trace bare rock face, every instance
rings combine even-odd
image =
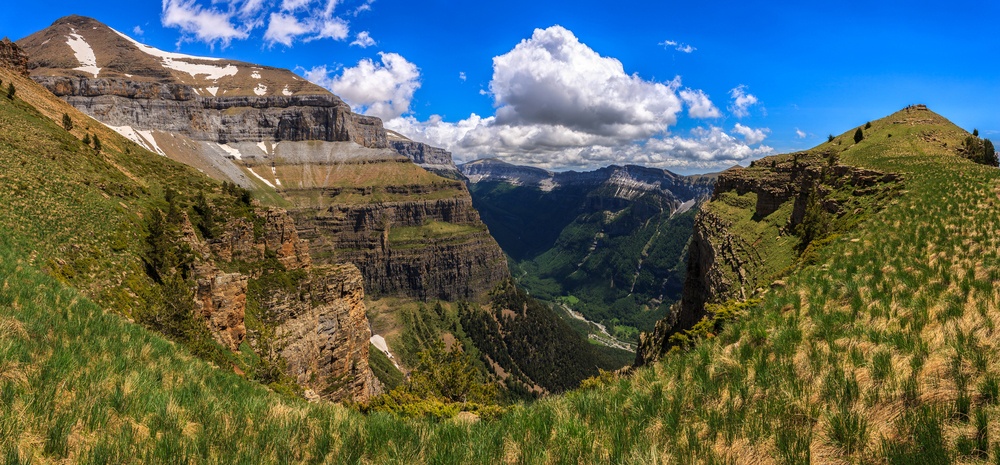
[[[318,212],[313,209],[297,209],[293,211],[303,237],[309,240],[314,253],[331,261],[344,261],[357,264],[365,278],[365,288],[375,296],[402,295],[423,299],[463,300],[479,298],[510,275],[503,252],[489,234],[472,205],[471,197],[466,193],[465,197],[418,201],[351,204],[338,204]],[[411,230],[433,222],[449,225],[455,231],[438,237],[400,237],[399,231]]]
[[[406,157],[423,168],[440,176],[452,179],[463,179],[464,177],[453,161],[451,152],[424,143],[396,138],[389,138],[389,146],[398,153]]]
[[[282,209],[270,208],[258,212],[264,227],[256,232],[254,225],[245,219],[229,221],[221,238],[206,241],[199,239],[187,217],[182,224],[182,239],[197,255],[193,271],[197,284],[195,291],[196,306],[216,340],[231,350],[237,350],[245,340],[257,352],[275,350],[286,363],[288,373],[305,389],[314,391],[323,399],[334,401],[345,400],[364,401],[381,392],[381,387],[368,366],[368,348],[371,335],[364,302],[363,278],[354,265],[313,266],[307,242],[299,238],[294,220]],[[258,303],[265,319],[275,327],[274,341],[262,342],[264,335],[247,330],[246,319],[249,283],[261,276],[221,271],[219,264],[235,261],[252,262],[264,260],[270,252],[287,271],[302,271],[306,276],[291,289],[275,291]]]
[[[138,129],[174,132],[199,140],[208,140],[220,143],[238,142],[319,140],[324,141],[350,141],[366,147],[385,148],[389,145],[380,119],[353,113],[348,105],[332,94],[281,96],[202,96],[187,84],[134,81],[123,78],[95,78],[35,75],[33,79],[80,110],[111,126],[128,126]]]
[[[224,346],[234,351],[238,349],[246,335],[245,316],[246,310],[248,277],[239,273],[225,273],[215,269],[207,269],[200,272],[195,296],[199,309],[215,339]]]
[[[334,266],[320,266],[313,268],[311,278],[294,294],[280,293],[272,296],[271,305],[278,310],[283,320],[277,327],[277,339],[290,341],[279,351],[287,364],[289,372],[300,385],[319,394],[321,398],[332,400],[351,399],[362,401],[380,393],[381,387],[368,368],[367,359],[371,332],[367,320],[362,276],[354,265]]]
[[[16,44],[5,37],[0,43],[0,68],[4,68],[12,70],[26,77],[29,75],[28,66],[28,58],[22,49]]]

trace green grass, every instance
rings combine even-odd
[[[395,248],[424,247],[428,241],[464,240],[470,235],[484,232],[486,229],[484,225],[475,225],[459,224],[430,220],[419,226],[394,226],[389,229],[389,243]]]

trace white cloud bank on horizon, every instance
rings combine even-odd
[[[253,31],[266,26],[263,38],[268,47],[280,44],[290,48],[297,41],[307,42],[321,39],[346,40],[350,34],[349,22],[336,14],[337,0],[283,0],[279,3],[262,0],[162,0],[161,22],[163,26],[180,29],[182,36],[179,42],[195,40],[211,45],[220,44],[224,48],[234,40],[248,39]],[[350,12],[344,13],[354,15],[370,9],[371,1]],[[368,44],[366,32],[364,36],[358,35],[359,44]]]
[[[772,148],[762,144],[770,129],[754,129],[738,124],[730,135],[717,126],[695,127],[686,137],[669,133],[686,106],[691,118],[719,118],[721,113],[704,91],[681,87],[680,78],[663,83],[644,80],[634,74],[627,74],[618,59],[601,56],[582,42],[570,31],[558,25],[545,29],[536,29],[531,38],[523,40],[510,51],[493,59],[493,75],[487,95],[492,96],[496,110],[493,116],[472,115],[458,122],[446,122],[437,114],[422,122],[405,111],[398,117],[385,120],[385,126],[417,140],[450,150],[458,163],[486,157],[498,157],[508,162],[552,169],[592,169],[613,164],[633,163],[662,168],[711,169],[728,167],[738,162],[772,153]],[[356,108],[364,109],[350,98],[341,96]]]

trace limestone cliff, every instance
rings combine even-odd
[[[403,295],[425,300],[430,299],[458,300],[478,299],[509,275],[503,253],[482,224],[470,198],[466,197],[434,200],[387,202],[375,204],[344,204],[332,205],[324,210],[298,209],[294,212],[298,223],[302,225],[302,236],[309,240],[317,255],[358,264],[365,278],[365,287],[376,296]],[[424,226],[441,232],[424,231]]]
[[[127,79],[44,76],[35,74],[33,78],[52,92],[86,113],[111,126],[172,132],[200,140],[208,140],[220,143],[250,141],[299,141],[303,140],[350,141],[366,147],[386,147],[387,143],[381,120],[353,113],[348,105],[334,95],[250,96],[199,96],[190,85],[131,81]]]
[[[635,365],[642,365],[657,359],[671,347],[670,336],[691,327],[707,315],[705,304],[737,299],[744,300],[764,289],[785,270],[794,265],[805,246],[799,227],[806,219],[811,204],[830,225],[824,233],[834,233],[838,227],[846,227],[869,213],[877,202],[871,200],[885,197],[898,186],[899,176],[837,163],[836,149],[821,150],[769,157],[754,162],[747,168],[732,168],[719,175],[712,198],[697,215],[687,262],[687,271],[681,301],[673,307],[667,317],[657,322],[654,332],[641,334]]]
[[[262,357],[279,357],[283,359],[288,373],[298,384],[325,399],[364,401],[379,393],[381,388],[368,366],[368,351],[371,334],[366,316],[361,274],[353,265],[313,266],[307,242],[299,238],[293,219],[283,209],[271,208],[256,212],[263,230],[244,218],[228,221],[221,237],[209,240],[200,239],[187,219],[182,227],[184,242],[195,252],[194,275],[197,285],[195,292],[196,307],[218,342],[235,351],[245,342]],[[295,280],[292,288],[265,289],[250,297],[248,287],[253,282],[260,288],[267,272],[251,265],[265,261],[272,256],[286,272],[301,271],[301,279]],[[254,330],[247,326],[248,303],[252,303],[257,314],[255,318],[265,325]],[[236,263],[244,263],[243,271],[226,272]]]
[[[423,143],[414,141],[394,131],[387,130],[389,146],[398,153],[406,157],[423,168],[441,176],[451,179],[463,179],[462,175],[452,158],[452,154],[446,150]]]

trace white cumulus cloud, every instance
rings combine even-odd
[[[249,30],[236,28],[232,23],[235,13],[234,9],[221,10],[214,7],[204,8],[193,0],[163,0],[162,7],[161,23],[167,27],[174,27],[180,29],[184,35],[209,44],[221,43],[223,47],[228,46],[233,39],[246,39],[249,35]],[[186,39],[182,37],[182,41]]]
[[[344,40],[350,36],[350,25],[343,15],[336,14],[338,0],[162,0],[161,22],[164,26],[180,29],[183,35],[180,41],[197,40],[212,45],[219,43],[226,47],[233,40],[249,39],[254,30],[266,27],[261,37],[267,45],[281,44],[289,47],[299,40],[305,42],[323,39]],[[370,9],[371,1],[363,3]]]
[[[755,129],[750,128],[739,123],[736,123],[732,131],[742,136],[747,143],[753,145],[762,142],[767,136],[766,134],[770,132],[769,128]]]
[[[716,118],[722,115],[704,91],[681,87],[680,78],[662,83],[645,80],[636,75],[626,73],[621,62],[615,58],[602,56],[579,40],[573,33],[559,26],[539,29],[508,52],[493,59],[493,75],[488,91],[480,92],[493,98],[496,111],[494,116],[473,115],[456,122],[448,122],[436,115],[423,122],[410,115],[384,121],[386,126],[416,140],[450,150],[458,163],[485,157],[498,157],[508,162],[552,169],[592,169],[613,164],[633,163],[664,168],[699,169],[716,169],[773,152],[772,148],[760,144],[766,136],[767,129],[735,129],[731,135],[718,126],[696,127],[684,136],[670,133],[684,107],[692,118]]]
[[[708,95],[703,90],[684,89],[679,92],[680,97],[688,107],[688,116],[695,118],[717,118],[721,116],[720,112],[711,101]]]
[[[554,26],[547,29],[536,29],[530,39],[523,40],[511,51],[493,59],[494,74],[489,88],[495,100],[497,123],[511,126],[534,125],[549,125],[589,134],[619,138],[643,138],[661,132],[674,123],[682,105],[674,90],[675,83],[666,84],[647,81],[625,72],[619,59],[602,56],[578,40],[572,32],[560,26]]]
[[[758,101],[757,97],[746,92],[746,85],[740,85],[730,91],[730,95],[732,99],[732,105],[728,107],[731,113],[738,118],[742,118],[749,115],[749,107],[756,105]]]
[[[338,75],[334,75],[324,66],[316,67],[304,72],[304,77],[314,83],[330,90],[350,105],[356,111],[388,120],[407,114],[415,91],[421,86],[419,68],[399,54],[379,52],[380,63],[367,59],[362,59],[355,67],[345,68]]]
[[[269,23],[264,36],[265,40],[272,43],[279,43],[287,46],[291,46],[296,37],[310,33],[313,27],[299,21],[295,16],[283,13],[271,13]]]
[[[350,45],[354,46],[358,46],[362,48],[367,48],[367,47],[376,45],[376,41],[370,37],[370,33],[367,31],[360,31],[356,36],[354,41],[352,41]]]
[[[798,128],[796,128],[795,131],[796,135],[798,138],[803,139],[807,137],[807,133],[806,133]]]

